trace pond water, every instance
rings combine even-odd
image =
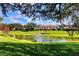
[[[31,35],[10,35],[11,37],[21,40],[30,40],[34,42],[66,42],[77,41],[79,39],[68,39],[58,38],[54,38],[51,36],[46,36],[39,33],[40,34],[35,35],[37,36]]]

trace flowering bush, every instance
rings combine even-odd
[[[3,34],[8,34],[9,30],[10,31],[8,26],[4,24],[0,24],[0,30],[3,31]]]

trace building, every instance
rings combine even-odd
[[[42,25],[38,26],[34,29],[39,30],[55,30],[59,28],[59,26],[57,25]]]

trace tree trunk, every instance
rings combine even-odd
[[[67,30],[67,32],[69,36],[73,36],[74,32],[73,30]]]

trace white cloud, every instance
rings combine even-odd
[[[18,23],[20,21],[16,20],[12,20],[14,19],[10,20],[14,23]]]
[[[18,18],[12,17],[10,16],[9,18],[11,22],[16,23],[20,22],[19,21],[19,20],[16,19]]]
[[[27,17],[24,18],[28,21],[26,22],[31,22],[32,21],[32,17],[29,18]]]
[[[0,9],[0,17],[3,17],[2,11]]]

